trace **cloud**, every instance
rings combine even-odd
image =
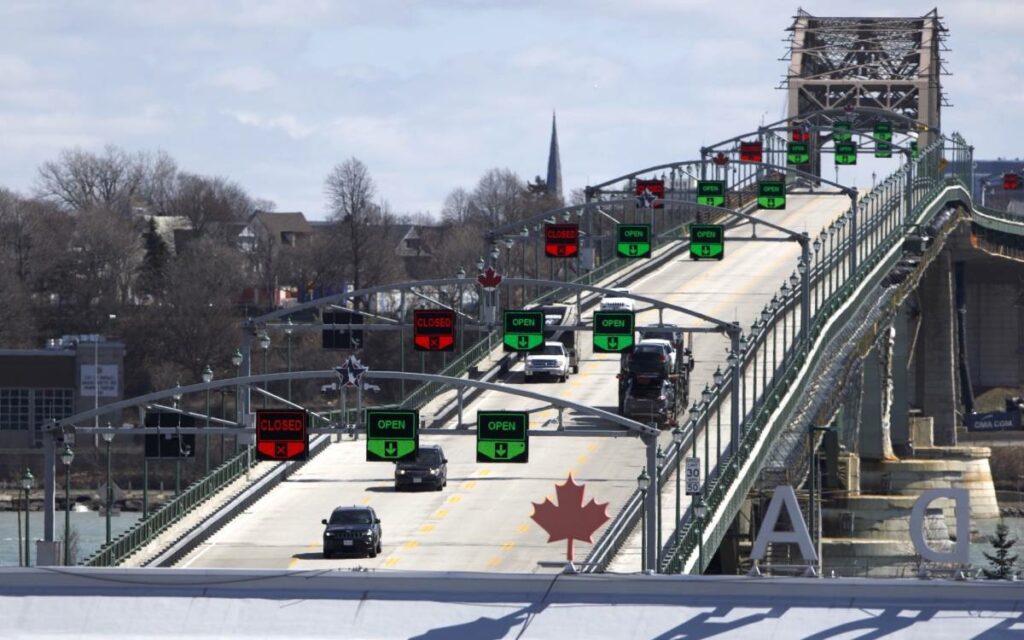
[[[232,117],[241,124],[267,130],[280,130],[293,139],[302,139],[311,135],[316,129],[312,126],[302,124],[297,117],[291,114],[285,114],[273,116],[264,116],[250,112],[240,111],[222,110],[220,114]]]
[[[222,71],[208,78],[206,83],[212,86],[224,87],[239,92],[256,92],[272,88],[278,85],[278,77],[271,71],[256,66],[243,66]]]

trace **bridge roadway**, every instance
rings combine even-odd
[[[383,569],[529,572],[552,571],[565,557],[565,543],[547,544],[547,535],[530,519],[532,503],[555,497],[554,486],[571,473],[587,486],[586,497],[609,503],[608,514],[613,516],[632,492],[644,460],[643,447],[636,437],[539,437],[531,439],[529,464],[476,464],[474,438],[441,430],[421,433],[421,442],[441,444],[448,459],[448,487],[442,492],[393,492],[393,465],[365,462],[365,442],[345,439],[331,446],[179,562],[179,568],[281,568],[316,569],[364,567]],[[694,262],[681,257],[632,285],[630,290],[747,326],[795,268],[800,249],[795,242],[731,242],[722,262]],[[376,558],[322,559],[320,522],[336,505],[371,504],[382,519],[383,553]],[[578,373],[566,383],[531,383],[529,389],[612,411],[616,408],[618,356],[586,352]],[[785,211],[759,212],[759,216],[811,236],[849,208],[849,199],[839,195],[791,195]],[[728,341],[719,334],[692,334],[696,364],[690,396],[697,396],[718,365],[724,363]],[[488,391],[466,407],[464,422],[474,423],[476,409],[526,410],[540,407],[538,402]],[[633,540],[612,568],[626,572],[640,569]],[[554,429],[555,410],[531,415],[531,429]],[[674,482],[664,492],[665,521],[672,520]],[[701,326],[687,318],[667,311],[663,321],[688,326]],[[566,414],[566,427],[594,426],[591,420]],[[506,378],[509,385],[523,384],[520,364]],[[657,323],[657,311],[640,313],[637,324]],[[591,545],[576,543],[576,559],[583,560]],[[782,237],[762,225],[756,230],[759,237]],[[723,450],[728,444],[728,425],[723,419]],[[726,235],[749,235],[749,225]],[[660,438],[665,446],[671,441],[667,430]],[[671,532],[671,521],[662,530]]]

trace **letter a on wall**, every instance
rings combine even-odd
[[[804,520],[794,491],[791,486],[782,485],[776,487],[760,528],[751,553],[751,559],[760,561],[765,558],[768,542],[781,543],[794,543],[798,545],[802,558],[808,562],[816,562],[817,556]],[[793,531],[776,531],[776,525],[784,505],[793,527]]]

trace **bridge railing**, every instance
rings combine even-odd
[[[800,301],[797,288],[784,286],[774,305],[768,305],[744,342],[739,366],[744,384],[739,438],[722,452],[720,434],[715,438],[717,446],[714,468],[705,470],[704,501],[707,511],[704,522],[715,520],[715,527],[699,536],[691,501],[657,563],[662,571],[677,572],[691,559],[699,543],[710,553],[720,544],[739,504],[751,487],[755,473],[739,474],[745,466],[757,470],[763,465],[770,447],[757,445],[759,441],[774,434],[769,420],[791,388],[808,357],[811,345],[823,328],[889,250],[913,231],[914,222],[941,190],[950,184],[969,185],[971,149],[958,134],[951,139],[935,141],[914,161],[895,171],[818,238],[819,244],[808,267],[812,291],[810,340],[801,339],[808,329],[797,326]],[[696,435],[705,435],[704,465],[711,465],[709,426],[713,418],[718,429],[721,424],[722,400],[731,381],[727,371],[720,384],[711,390],[711,401],[700,404],[685,426],[687,436],[682,445],[670,445],[663,481],[669,480],[678,456],[697,441]],[[640,493],[636,492],[608,530],[627,534],[639,519]],[[609,548],[620,546],[623,540],[606,542],[602,537],[587,560],[593,570],[602,570],[610,560]],[[857,251],[857,268],[851,270],[850,251]],[[857,241],[854,247],[852,229],[856,220]],[[751,392],[747,394],[746,381],[751,380]]]
[[[247,472],[254,465],[255,454],[250,446],[222,464],[205,477],[191,484],[183,491],[161,507],[138,521],[125,531],[82,561],[82,566],[114,566],[122,562],[144,547],[184,516],[217,492]]]
[[[689,514],[680,525],[679,544],[665,551],[659,566],[667,572],[679,572],[693,555],[698,544],[703,544],[705,552],[713,552],[724,537],[739,502],[743,500],[755,480],[755,473],[739,474],[745,466],[755,471],[762,466],[769,451],[769,446],[756,446],[765,436],[772,437],[775,426],[768,421],[792,386],[799,371],[805,364],[813,341],[819,337],[824,327],[890,249],[914,230],[914,223],[937,195],[949,184],[969,185],[970,148],[959,135],[949,140],[939,140],[923,151],[917,160],[900,168],[860,202],[856,211],[847,212],[847,223],[836,230],[840,237],[832,244],[832,255],[822,255],[812,273],[812,284],[818,287],[817,305],[812,301],[810,340],[796,342],[783,349],[781,363],[772,352],[772,373],[762,384],[760,391],[755,386],[751,411],[745,412],[736,456],[719,461],[705,489],[704,499],[709,519],[718,514],[716,526],[698,539],[698,525]],[[772,313],[765,324],[754,327],[753,337],[743,355],[741,369],[745,377],[757,354],[763,363],[768,354],[767,332],[778,333],[780,324],[796,318],[795,292],[790,292],[793,300],[780,303],[783,313]],[[856,215],[858,231],[856,248],[852,246],[852,235],[842,227],[849,227],[850,215]],[[859,260],[855,272],[849,273],[849,254],[856,249]],[[724,503],[727,493],[732,496],[729,506]],[[832,279],[832,285],[825,284],[826,277]]]

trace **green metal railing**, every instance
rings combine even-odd
[[[790,394],[799,373],[806,363],[813,344],[828,323],[892,248],[920,223],[922,215],[947,186],[959,186],[966,189],[970,181],[971,149],[958,134],[947,140],[938,140],[921,154],[917,160],[900,168],[863,200],[854,213],[858,222],[858,243],[854,248],[862,258],[853,272],[813,310],[808,336],[791,345],[783,357],[784,367],[765,384],[763,396],[753,398],[754,409],[741,426],[742,437],[737,444],[736,454],[725,459],[717,466],[703,492],[709,520],[715,513],[720,516],[714,530],[701,532],[703,540],[698,538],[699,528],[689,512],[679,527],[679,542],[662,557],[659,568],[667,572],[679,572],[701,543],[705,552],[713,552],[724,537],[738,508],[753,484],[757,470],[762,466],[771,447],[755,447],[762,438],[774,438],[783,421],[769,422],[770,417]],[[786,322],[786,314],[777,314],[759,330],[759,337],[763,337],[778,322]],[[849,254],[852,242],[835,246],[841,260],[831,260],[826,263],[840,265]],[[704,423],[713,407],[704,409],[688,428]],[[744,354],[742,375],[746,376],[751,350]],[[724,500],[730,490],[734,490],[729,505]],[[749,471],[741,477],[740,472],[749,461]],[[948,180],[943,169],[943,162],[950,171]],[[808,380],[799,380],[802,388]],[[753,460],[750,452],[756,450]]]
[[[136,523],[109,543],[103,546],[79,564],[85,566],[114,566],[124,561],[174,524],[182,517],[249,470],[255,463],[255,454],[251,445],[212,471],[209,475],[189,485],[186,489],[164,505]]]

